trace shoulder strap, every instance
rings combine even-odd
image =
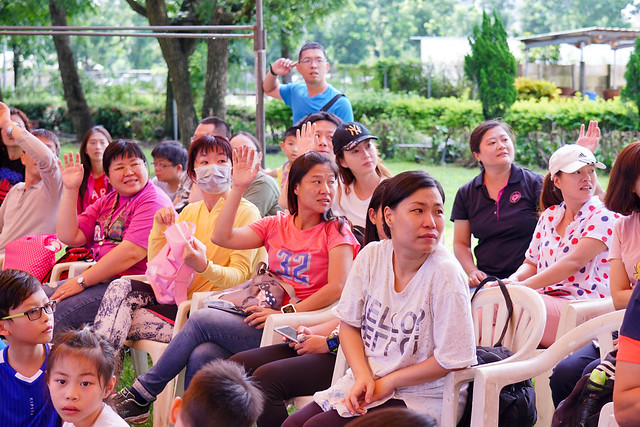
[[[507,331],[509,322],[513,314],[513,304],[508,291],[507,287],[502,280],[497,278],[494,276],[488,276],[483,280],[481,281],[471,299],[471,302],[484,286],[486,283],[493,282],[497,282],[504,297],[508,313],[508,315],[503,329],[499,339],[494,346],[503,346],[502,342]]]
[[[319,111],[326,112],[329,110],[338,99],[345,96],[345,94],[341,93],[339,93],[333,97],[329,102],[322,107]]]

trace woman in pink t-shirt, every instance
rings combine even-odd
[[[109,182],[104,170],[102,161],[105,150],[112,140],[110,133],[102,126],[93,126],[85,135],[83,139],[79,150],[81,162],[83,166],[83,179],[78,194],[77,213],[80,214],[91,204],[111,191],[112,187]]]
[[[264,245],[268,253],[270,269],[276,272],[293,287],[301,301],[292,305],[295,311],[310,311],[327,307],[338,300],[359,246],[345,219],[333,217],[330,209],[336,189],[337,169],[335,163],[322,153],[310,152],[297,158],[291,166],[288,184],[288,204],[290,213],[264,218],[244,227],[233,228],[234,219],[244,191],[255,178],[259,167],[255,151],[247,146],[234,153],[233,165],[233,185],[214,228],[212,242],[221,246],[237,250],[258,248]],[[220,310],[200,309],[191,316],[181,331],[175,336],[158,362],[145,374],[137,378],[131,388],[121,390],[110,403],[125,420],[142,420],[147,414],[150,404],[172,378],[187,366],[185,387],[200,367],[214,359],[227,358],[238,352],[258,347],[262,336],[262,329],[268,316],[279,311],[251,305],[245,310],[252,313],[246,317]]]

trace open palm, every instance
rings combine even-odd
[[[62,177],[63,184],[66,189],[72,190],[76,190],[80,188],[84,174],[84,169],[80,159],[79,153],[75,153],[75,162],[74,159],[74,154],[71,152],[63,155],[63,163],[59,161]]]
[[[247,146],[243,146],[239,149],[234,150],[233,157],[233,185],[235,186],[246,187],[254,181],[258,173],[261,156],[256,154],[255,150]]]

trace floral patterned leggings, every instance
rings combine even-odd
[[[151,285],[138,281],[125,278],[119,278],[110,283],[104,295],[94,321],[94,329],[108,340],[118,352],[123,346],[126,339],[137,340],[147,339],[166,343],[170,342],[173,332],[173,325],[144,307],[157,304]]]

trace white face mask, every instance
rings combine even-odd
[[[219,194],[227,191],[231,184],[231,166],[211,164],[198,167],[194,169],[196,176],[196,182],[202,191],[211,194]]]

